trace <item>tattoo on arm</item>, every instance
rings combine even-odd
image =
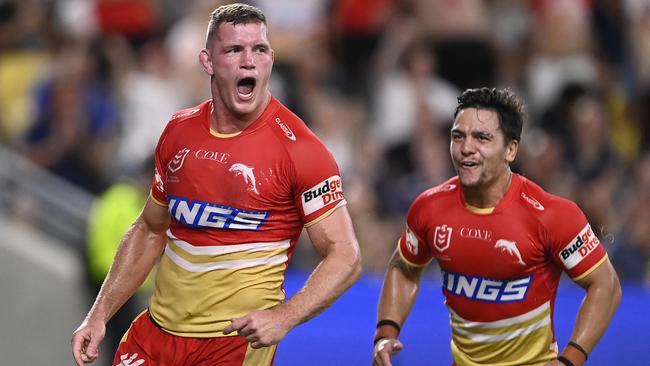
[[[399,256],[395,256],[392,262],[391,261],[391,266],[397,269],[404,274],[407,278],[417,279],[420,275],[422,271],[422,267],[416,267],[409,264],[405,261]]]

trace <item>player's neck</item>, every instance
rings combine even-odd
[[[235,134],[241,132],[257,120],[263,113],[265,111],[271,100],[271,95],[268,91],[265,102],[256,109],[250,113],[241,115],[234,113],[225,106],[221,101],[216,98],[213,98],[213,105],[210,118],[210,128],[214,131],[220,134]]]
[[[509,189],[512,179],[512,173],[509,168],[507,171],[496,179],[483,185],[475,187],[471,187],[461,186],[465,202],[469,205],[478,208],[494,208],[501,201]]]

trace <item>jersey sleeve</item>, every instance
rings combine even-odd
[[[407,223],[405,231],[401,236],[398,243],[398,251],[403,259],[413,266],[424,266],[432,260],[433,254],[425,239],[426,235],[424,223],[427,222],[421,217],[424,212],[421,208],[422,206],[422,197],[420,197],[410,206],[407,216]]]
[[[151,184],[151,198],[157,203],[163,206],[167,206],[168,204],[166,183],[167,181],[167,169],[168,161],[166,161],[165,143],[167,134],[167,128],[161,135],[155,150],[154,159],[155,168]]]
[[[550,239],[551,251],[554,262],[558,263],[568,274],[574,280],[579,280],[590,273],[608,257],[606,251],[593,231],[584,214],[574,202],[566,201],[561,203],[552,213],[547,224]]]
[[[297,148],[293,150],[292,158],[295,178],[294,187],[294,202],[306,227],[314,224],[329,215],[335,209],[347,203],[342,190],[342,182],[337,164],[334,158],[324,145],[315,138],[305,141]]]

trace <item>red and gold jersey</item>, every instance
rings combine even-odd
[[[273,98],[262,115],[241,133],[228,135],[220,134],[210,129],[211,101],[207,101],[196,107],[176,112],[160,137],[155,156],[156,171],[152,183],[152,199],[168,208],[172,218],[168,234],[169,240],[159,265],[154,293],[150,303],[150,314],[162,328],[175,335],[197,337],[223,336],[222,330],[234,318],[242,316],[254,310],[272,308],[286,298],[282,288],[286,268],[303,227],[312,225],[346,203],[342,190],[338,167],[328,150],[301,120]]]
[[[513,174],[512,183],[505,196],[489,214],[470,209],[464,200],[457,177],[422,193],[414,202],[409,210],[406,229],[399,242],[399,252],[406,261],[417,266],[424,266],[435,257],[442,271],[442,288],[450,315],[452,355],[458,366],[490,364],[503,366],[524,364],[537,365],[557,357],[557,347],[553,331],[553,307],[561,274],[564,270],[574,280],[581,279],[606,260],[607,254],[580,209],[572,202],[550,194],[524,177]]]

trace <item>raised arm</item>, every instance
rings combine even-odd
[[[105,326],[108,321],[117,311],[135,292],[144,281],[163,251],[166,241],[166,231],[169,225],[170,217],[166,207],[161,206],[154,202],[150,196],[142,213],[131,226],[119,245],[115,258],[93,305],[84,320],[72,336],[72,352],[76,363],[80,366],[95,361],[98,356],[98,346],[105,334]]]
[[[566,358],[576,366],[580,366],[585,363],[587,354],[591,352],[605,332],[621,300],[622,294],[620,283],[617,275],[610,261],[607,259],[595,269],[595,270],[576,282],[586,290],[586,295],[577,315],[576,322],[571,336],[569,345],[565,347],[561,357]]]
[[[287,301],[273,309],[267,310],[255,311],[241,318],[236,319],[225,329],[224,333],[236,331],[247,339],[254,348],[264,347],[277,343],[292,329],[298,325],[312,318],[332,304],[335,300],[357,280],[361,272],[361,262],[359,249],[347,208],[344,206],[337,209],[327,217],[308,228],[307,231],[314,247],[323,259],[313,272],[302,289]]]
[[[389,262],[382,289],[378,307],[378,322],[385,323],[377,327],[374,338],[375,344],[373,358],[373,365],[387,366],[391,365],[390,356],[397,354],[403,347],[402,343],[397,340],[399,333],[398,327],[402,326],[411,310],[418,293],[421,275],[424,267],[414,266],[405,261],[396,249]]]

